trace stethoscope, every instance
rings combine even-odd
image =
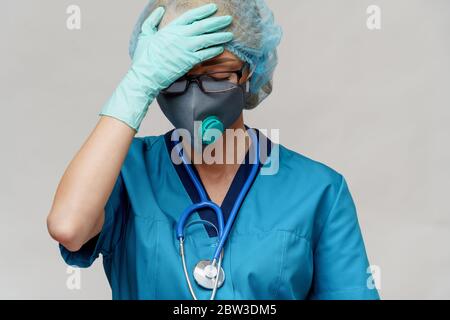
[[[177,152],[181,159],[184,166],[200,197],[200,201],[187,207],[182,214],[180,219],[177,224],[177,237],[179,241],[180,249],[180,254],[184,273],[190,292],[194,300],[198,300],[193,288],[187,269],[184,243],[185,239],[184,232],[185,228],[193,224],[208,224],[214,228],[218,236],[217,246],[212,260],[202,260],[198,262],[194,269],[193,274],[195,280],[198,285],[206,289],[213,290],[209,300],[214,300],[218,289],[222,286],[225,280],[225,273],[222,266],[224,251],[224,247],[233,224],[243,201],[258,173],[260,159],[259,156],[259,144],[256,134],[252,128],[247,130],[252,142],[251,145],[252,154],[250,159],[254,161],[249,175],[233,206],[228,220],[225,227],[222,209],[216,204],[208,199],[206,192],[193,170],[188,164],[184,156],[183,150],[180,142],[175,146]],[[212,209],[217,217],[218,227],[208,221],[195,221],[186,225],[188,218],[200,209],[206,208]]]

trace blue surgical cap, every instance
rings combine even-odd
[[[228,30],[234,33],[234,40],[225,45],[225,49],[234,54],[243,61],[249,64],[251,71],[249,94],[246,99],[246,109],[252,109],[259,105],[272,91],[272,84],[273,74],[278,61],[276,48],[280,42],[282,35],[282,29],[275,23],[273,13],[268,7],[264,0],[151,0],[140,16],[133,32],[130,42],[129,52],[132,57],[136,48],[138,36],[140,32],[142,24],[152,11],[160,6],[165,7],[166,13],[160,25],[162,27],[181,14],[190,9],[209,3],[215,3],[218,7],[217,15],[231,15],[234,19]]]

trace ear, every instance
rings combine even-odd
[[[245,63],[243,67],[242,74],[242,76],[239,82],[243,84],[244,82],[248,83],[250,80],[251,76],[251,72],[250,67],[248,63]]]

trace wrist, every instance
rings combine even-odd
[[[147,113],[149,106],[156,96],[151,92],[145,92],[145,90],[138,81],[135,81],[131,78],[127,75],[121,82],[108,101],[103,107],[99,115],[109,116],[120,120],[138,132],[140,125]]]

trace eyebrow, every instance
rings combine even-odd
[[[239,60],[231,58],[217,58],[219,59],[204,61],[206,62],[201,63],[201,66],[210,66],[215,65],[226,62],[233,62],[238,63],[239,61]]]

